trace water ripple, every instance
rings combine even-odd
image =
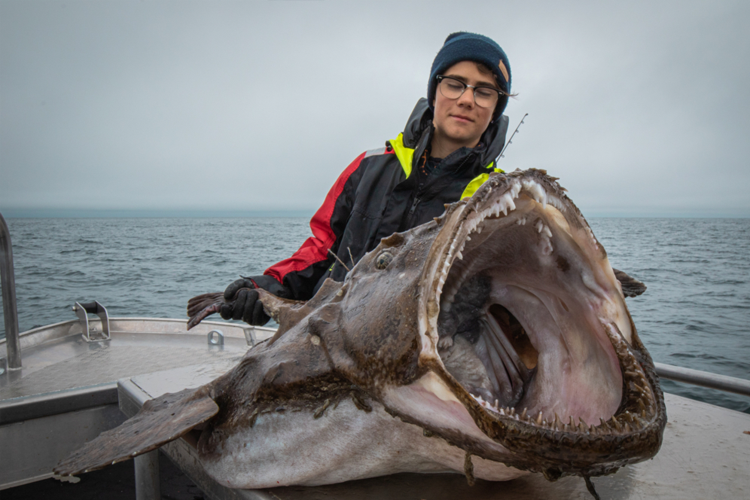
[[[241,275],[259,274],[272,264],[291,255],[310,234],[309,221],[301,218],[156,219],[8,219],[14,250],[20,330],[74,318],[69,306],[76,301],[100,300],[114,316],[147,316],[184,318],[186,301],[196,294],[222,290]],[[645,282],[649,288],[643,296],[627,301],[639,333],[656,361],[750,379],[750,219],[589,219],[613,266]],[[750,413],[750,399],[665,381],[666,390]]]

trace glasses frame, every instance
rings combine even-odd
[[[483,106],[477,103],[475,90],[479,88],[482,89],[491,90],[498,93],[498,100],[495,104],[503,97],[510,97],[510,95],[499,89],[483,85],[477,86],[469,85],[462,81],[450,76],[442,75],[437,75],[436,78],[438,90],[446,99],[457,100],[466,92],[467,88],[471,88],[474,102],[477,106],[486,109],[491,106]],[[444,79],[448,79],[460,84],[464,87],[460,95],[454,98],[451,98],[442,93],[440,88],[440,84]]]

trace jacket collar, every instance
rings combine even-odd
[[[403,146],[414,150],[413,158],[419,159],[431,141],[434,132],[433,119],[433,113],[428,104],[427,98],[420,98],[406,123],[403,134]],[[480,139],[480,145],[472,150],[466,149],[467,153],[473,152],[479,155],[479,165],[486,167],[497,159],[504,146],[509,122],[507,115],[502,115],[496,119],[492,121]]]

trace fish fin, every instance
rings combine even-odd
[[[57,476],[70,476],[99,469],[112,464],[123,461],[153,450],[184,435],[194,427],[209,420],[218,413],[219,407],[208,394],[208,388],[204,386],[197,389],[189,389],[176,393],[167,394],[146,402],[136,415],[116,428],[103,433],[83,446],[58,464],[53,471]]]
[[[206,317],[220,311],[221,306],[226,303],[222,293],[207,293],[192,298],[188,301],[187,312],[189,318],[188,323],[188,331],[199,323]]]
[[[615,276],[620,283],[624,297],[634,297],[642,294],[646,291],[647,287],[644,283],[630,276],[624,272],[613,268]]]
[[[305,301],[299,301],[281,298],[259,287],[258,291],[260,300],[266,314],[276,321],[279,325],[277,332],[269,343],[272,343],[284,333],[310,313],[311,309]]]

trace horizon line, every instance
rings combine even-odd
[[[307,218],[311,218],[316,211],[311,209],[281,210],[216,210],[194,209],[56,209],[52,208],[24,209],[8,208],[0,211],[3,217],[8,219],[25,218]],[[681,218],[714,219],[726,218],[741,219],[750,218],[750,213],[744,210],[728,211],[724,210],[692,211],[666,210],[657,210],[642,212],[631,212],[624,210],[603,210],[589,210],[584,216],[590,218]]]

